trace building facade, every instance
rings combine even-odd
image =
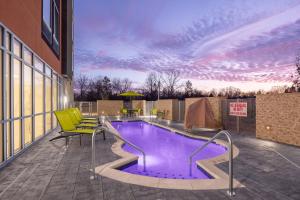
[[[4,166],[12,160],[19,154],[47,134],[57,128],[57,123],[53,111],[66,107],[73,100],[72,87],[73,65],[73,1],[53,0],[28,0],[24,1],[16,0],[1,0],[0,3],[0,167]]]

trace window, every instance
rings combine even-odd
[[[25,142],[24,140],[25,144],[28,144],[32,142],[32,118],[30,117],[26,118],[25,117],[24,124],[24,128]]]
[[[44,72],[44,66],[42,62],[39,58],[35,57],[35,65],[34,63],[35,68],[42,72]]]
[[[44,38],[51,48],[56,54],[57,55],[59,55],[59,51],[60,31],[60,1],[58,0],[43,0],[43,5],[42,12],[43,18],[42,33],[44,37]]]
[[[26,48],[24,48],[24,54],[23,52],[25,62],[26,62],[30,65],[32,65],[32,53]]]
[[[7,158],[11,157],[12,153],[11,152],[11,131],[10,122],[7,122],[6,125],[6,130],[7,138],[6,142],[7,146]]]
[[[44,88],[43,75],[37,72],[35,74],[35,112],[36,114],[41,113],[44,111],[44,93],[43,95]]]
[[[14,124],[13,122],[14,126],[14,153],[17,153],[21,148],[21,125],[20,120],[14,120]]]
[[[21,115],[21,62],[19,60],[15,59],[14,60],[14,72],[13,70],[14,75],[13,79],[14,85],[13,84],[14,90],[13,89],[14,98],[14,118],[22,116]]]
[[[52,84],[52,95],[53,101],[52,99],[53,103],[53,111],[56,111],[57,109],[57,91],[58,93],[57,86],[57,76],[55,75],[53,75]],[[52,115],[52,124],[53,128],[56,128],[57,124],[56,117],[54,116],[54,112]]]
[[[3,95],[2,92],[2,79],[3,75],[2,68],[2,52],[0,49],[0,80],[1,78],[0,85],[0,121],[1,121],[3,119],[2,112]],[[0,164],[3,160],[3,148],[1,148],[3,145],[3,136],[2,123],[0,122],[0,159]],[[2,40],[2,36],[1,38],[2,30],[0,26],[0,45],[2,44],[1,42]]]
[[[51,77],[51,68],[50,70],[49,66],[46,65],[45,68],[45,74],[50,77]]]
[[[3,29],[0,25],[0,46],[3,46]]]
[[[38,138],[42,137],[48,132],[57,127],[57,123],[53,114],[53,110],[55,110],[62,105],[58,101],[61,97],[60,88],[63,84],[59,75],[46,63],[33,52],[8,29],[0,25],[0,113],[0,163],[4,163],[11,159],[25,147],[30,145]],[[2,51],[3,46],[6,50]],[[50,18],[51,24],[52,19]]]
[[[6,36],[5,40],[6,50],[7,48],[10,52],[11,48],[11,34],[7,33]]]
[[[21,57],[21,46],[20,42],[15,39],[14,38],[13,47],[13,51],[16,56]]]
[[[44,118],[42,114],[35,117],[35,139],[36,139],[43,135],[44,131]]]
[[[25,64],[24,67],[24,94],[27,94],[25,95],[24,96],[24,114],[25,116],[32,115],[32,71],[31,67],[30,67]]]
[[[6,72],[5,75],[6,91],[6,105],[7,119],[11,118],[10,117],[10,95],[11,89],[10,91],[11,76],[10,72],[11,68],[11,56],[8,54],[6,54],[6,61],[5,68]]]

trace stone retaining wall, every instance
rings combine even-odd
[[[155,102],[155,107],[160,111],[165,112],[165,114],[164,119],[176,121],[180,120],[179,119],[179,112],[178,110],[179,106],[178,99],[162,99],[160,100]]]
[[[287,93],[283,94],[279,94],[259,95],[256,98],[256,137],[258,138],[270,140],[278,142],[300,146],[300,93]]]
[[[112,116],[119,115],[120,109],[123,108],[123,101],[121,100],[98,100],[97,103],[97,109],[98,115]]]

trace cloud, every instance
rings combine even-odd
[[[211,80],[233,82],[286,82],[290,81],[290,75],[294,69],[295,54],[299,51],[300,43],[300,6],[288,7],[283,10],[277,8],[267,12],[245,9],[225,8],[219,9],[211,16],[204,16],[195,20],[188,26],[184,26],[181,32],[171,33],[159,31],[153,17],[143,14],[138,18],[132,12],[136,9],[134,5],[129,5],[127,12],[113,15],[107,11],[99,17],[96,13],[80,21],[80,27],[86,28],[78,36],[78,46],[75,50],[75,66],[81,73],[91,73],[107,69],[133,70],[146,73],[150,71],[164,72],[172,70],[180,71],[181,77],[185,79],[202,80]],[[122,9],[118,6],[117,10]]]

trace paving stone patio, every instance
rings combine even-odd
[[[145,187],[123,183],[103,177],[99,177],[95,180],[90,179],[91,174],[90,170],[91,150],[91,143],[89,137],[83,137],[83,142],[81,147],[79,144],[79,138],[74,136],[71,140],[67,149],[64,140],[57,140],[49,143],[50,138],[54,137],[58,133],[51,133],[34,145],[11,163],[0,170],[0,200],[33,200],[37,199],[48,200],[62,200],[75,199],[86,200],[90,199],[121,200],[140,199],[159,200],[181,200],[185,199],[189,200],[198,199],[212,200],[227,199],[243,199],[300,200],[300,169],[292,165],[281,157],[276,153],[263,146],[270,146],[296,163],[300,166],[300,148],[256,139],[252,136],[233,133],[234,144],[240,149],[240,154],[234,161],[234,177],[247,187],[236,190],[236,196],[231,198],[226,195],[226,190],[191,191],[181,190],[172,190],[152,188]],[[118,156],[112,153],[110,148],[116,139],[108,135],[104,142],[100,134],[96,142],[96,162],[99,165],[118,159]],[[227,162],[217,165],[223,170],[227,171],[228,167]],[[180,129],[182,129],[182,124],[174,124],[170,126]],[[193,134],[212,135],[212,133],[206,133],[194,131]]]

